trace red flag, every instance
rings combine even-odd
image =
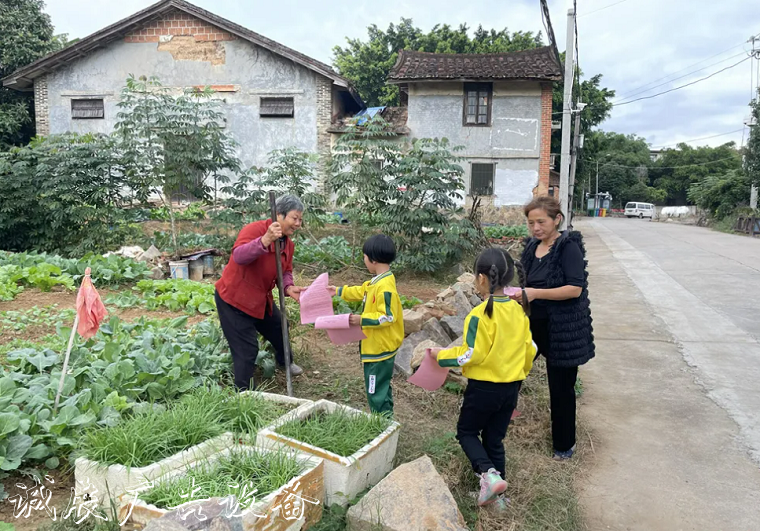
[[[91,269],[88,267],[85,272],[85,276],[80,287],[77,297],[76,308],[79,321],[77,331],[84,339],[88,339],[96,334],[99,328],[101,322],[107,314],[107,310],[103,304],[100,297],[91,280]]]

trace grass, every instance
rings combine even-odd
[[[233,451],[212,464],[204,464],[183,476],[160,481],[154,488],[140,495],[142,500],[163,509],[174,507],[186,502],[188,492],[193,492],[193,500],[217,497],[222,498],[232,494],[237,494],[241,509],[246,509],[255,502],[255,498],[241,495],[245,486],[247,494],[254,493],[260,499],[275,491],[303,472],[305,466],[292,454],[283,452],[265,453],[251,449],[247,451],[242,449]],[[239,489],[230,487],[238,485]]]
[[[255,436],[258,429],[286,412],[289,406],[271,402],[255,395],[240,395],[231,390],[212,388],[196,390],[164,410],[157,408],[135,414],[112,427],[102,427],[90,430],[84,434],[80,445],[86,458],[105,465],[120,464],[129,467],[144,467],[229,431],[243,435]]]
[[[381,415],[352,415],[344,411],[337,411],[332,413],[320,412],[303,419],[293,420],[275,430],[280,434],[328,451],[344,457],[350,456],[372,441],[390,426],[391,422],[388,418]]]

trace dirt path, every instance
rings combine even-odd
[[[750,458],[747,446],[741,442],[738,425],[706,394],[699,369],[687,365],[671,326],[657,315],[661,309],[652,305],[652,292],[645,296],[634,281],[663,274],[656,264],[641,259],[634,247],[610,249],[605,227],[594,223],[580,223],[588,252],[597,355],[581,372],[585,390],[581,413],[593,431],[595,455],[592,466],[580,482],[580,500],[588,527],[593,530],[696,531],[760,530],[760,471]],[[635,260],[636,270],[631,272],[620,261]],[[688,307],[682,312],[688,318]]]

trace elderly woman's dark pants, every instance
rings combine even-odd
[[[222,330],[229,344],[233,360],[234,382],[239,390],[255,389],[254,375],[257,356],[259,351],[258,334],[262,335],[274,348],[277,363],[280,367],[285,365],[281,314],[278,308],[274,307],[271,315],[265,314],[264,319],[257,319],[226,303],[216,292],[215,299]]]
[[[547,360],[547,374],[550,396],[550,400],[552,435],[554,450],[561,452],[565,452],[571,449],[576,443],[576,405],[575,384],[577,379],[578,367],[558,367],[551,364],[549,345],[549,319],[531,319],[531,329],[533,340],[537,344],[539,354],[543,354]]]

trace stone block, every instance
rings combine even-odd
[[[446,316],[439,321],[441,325],[448,335],[450,340],[454,340],[462,336],[464,332],[465,319],[466,318],[460,315],[454,316]]]
[[[405,335],[409,335],[420,331],[425,321],[426,321],[424,313],[418,311],[406,309],[403,312]]]
[[[440,323],[437,319],[429,319],[424,325],[422,330],[428,332],[429,338],[440,345],[444,345],[451,339],[443,328]]]
[[[455,311],[457,315],[466,317],[473,309],[473,305],[471,304],[468,296],[461,292],[456,292],[453,302],[453,306]]]
[[[414,369],[418,368],[421,364],[423,359],[426,354],[427,349],[439,348],[443,347],[434,341],[430,340],[425,340],[415,347],[411,363],[411,368]]]
[[[348,527],[349,531],[405,531],[430,530],[467,531],[467,527],[454,499],[445,482],[435,468],[429,457],[425,455],[416,460],[402,465],[394,470],[371,490],[354,506],[347,513]]]
[[[458,283],[463,283],[472,285],[474,283],[475,279],[475,275],[471,273],[464,273],[457,278]]]
[[[398,351],[394,359],[394,366],[396,371],[408,377],[412,375],[413,371],[411,365],[414,349],[423,341],[432,339],[428,331],[422,330],[407,337]]]

